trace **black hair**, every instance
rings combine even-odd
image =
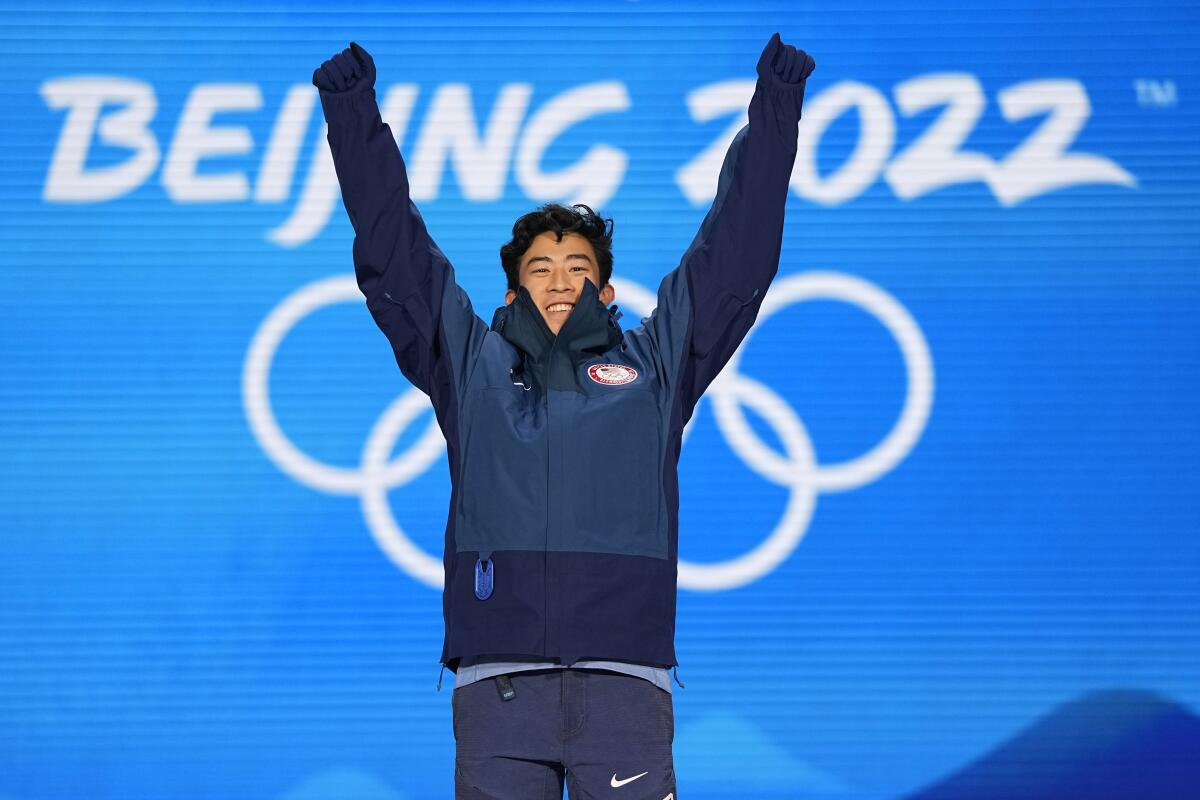
[[[598,262],[600,283],[597,289],[602,288],[610,281],[612,270],[612,254],[611,249],[613,220],[600,217],[592,208],[583,204],[575,204],[569,208],[555,203],[549,203],[521,217],[513,224],[513,239],[500,248],[500,257],[507,279],[508,289],[515,291],[519,289],[520,260],[537,236],[548,231],[556,233],[556,241],[561,242],[566,233],[576,233],[587,238],[595,251]]]

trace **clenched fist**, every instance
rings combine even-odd
[[[759,77],[793,87],[803,85],[809,75],[815,69],[815,60],[803,50],[781,42],[778,31],[770,39],[762,52],[756,68]]]
[[[326,61],[313,72],[312,83],[323,91],[332,93],[364,91],[374,86],[376,75],[374,61],[368,52],[355,42],[351,42],[350,47]]]

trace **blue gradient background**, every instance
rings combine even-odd
[[[944,109],[903,117],[892,94],[898,83],[942,72],[973,76],[987,103],[962,147],[1000,160],[1032,135],[1046,115],[1005,122],[996,95],[1026,80],[1062,79],[1082,85],[1091,106],[1068,150],[1106,158],[1135,177],[1136,187],[1084,182],[1005,206],[978,180],[902,200],[882,178],[836,204],[790,195],[779,277],[826,269],[866,279],[896,297],[920,325],[935,364],[934,406],[918,443],[894,469],[858,489],[819,495],[803,541],[778,568],[751,584],[722,592],[680,591],[677,637],[676,762],[681,797],[900,798],[965,767],[1063,704],[1110,689],[1140,690],[1194,714],[1200,709],[1200,454],[1200,116],[1200,12],[1180,5],[1044,10],[1039,3],[896,4],[664,3],[426,6],[288,4],[251,12],[226,1],[198,5],[43,4],[3,9],[4,51],[0,343],[0,798],[18,800],[192,797],[426,799],[451,796],[453,751],[448,687],[435,691],[441,642],[440,595],[393,565],[371,537],[357,497],[321,493],[290,478],[258,446],[241,401],[242,362],[259,325],[286,296],[320,278],[351,274],[351,229],[340,201],[309,241],[282,247],[269,234],[292,215],[323,133],[319,106],[307,116],[294,178],[281,201],[257,202],[252,188],[284,97],[352,39],[374,54],[381,86],[414,82],[420,89],[401,148],[409,154],[435,91],[446,83],[468,84],[480,127],[506,83],[532,83],[529,114],[562,92],[595,80],[623,82],[632,107],[577,124],[544,154],[544,171],[572,165],[596,142],[625,151],[629,166],[603,213],[615,219],[615,273],[651,290],[686,249],[708,206],[689,203],[673,177],[728,127],[731,117],[692,121],[687,93],[718,80],[748,80],[771,32],[816,56],[805,110],[843,80],[865,84],[890,103],[896,128],[893,157],[922,135]],[[841,302],[791,305],[755,332],[741,367],[795,408],[823,465],[852,458],[877,445],[897,418],[908,380],[894,340],[873,316]],[[288,334],[271,368],[272,409],[293,443],[314,458],[351,468],[380,413],[408,386],[362,304],[339,304],[310,315]],[[113,200],[72,203],[43,199],[66,113],[45,102],[44,81],[100,75],[146,82],[159,103],[149,126],[161,149],[159,166],[133,190]],[[760,543],[778,521],[789,496],[733,452],[704,402],[682,460],[681,557],[704,563],[733,558]],[[485,320],[503,299],[497,251],[515,218],[536,205],[508,171],[500,200],[469,202],[448,160],[436,197],[417,204]],[[205,157],[200,174],[244,173],[252,191],[243,201],[174,201],[161,170],[187,98],[199,84],[257,85],[261,109],[217,114],[212,125],[245,127],[254,142],[248,154]],[[388,496],[394,517],[425,551],[439,554],[449,492],[444,461]],[[825,129],[812,156],[823,179],[849,159],[864,131],[851,111]],[[1171,81],[1174,103],[1139,104],[1135,80]],[[119,164],[131,153],[94,140],[87,167]],[[768,424],[750,415],[765,443],[780,447]]]

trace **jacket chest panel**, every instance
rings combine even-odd
[[[663,442],[660,396],[648,370],[635,364],[616,360],[610,358],[589,360],[575,366],[576,391],[541,390],[535,381],[530,389],[514,383],[507,365],[499,363],[476,374],[476,384],[468,389],[462,403],[462,468],[456,550],[486,552],[509,549],[605,552],[666,558],[667,548],[661,489]]]

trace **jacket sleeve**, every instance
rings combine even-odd
[[[354,232],[353,259],[356,277],[370,313],[391,344],[398,365],[408,380],[431,397],[440,413],[452,399],[445,390],[462,387],[488,327],[474,312],[467,294],[455,283],[453,267],[430,236],[410,194],[406,167],[389,125],[382,121],[373,87],[363,90],[332,93],[320,89],[320,97],[328,128],[328,139],[343,200]]]
[[[797,150],[797,126],[804,83],[789,85],[760,77],[748,108],[748,122],[735,136],[723,160],[716,197],[679,265],[661,281],[656,308],[645,324],[655,343],[665,376],[674,386],[686,420],[702,394],[728,361],[753,324],[778,267],[788,186]]]

